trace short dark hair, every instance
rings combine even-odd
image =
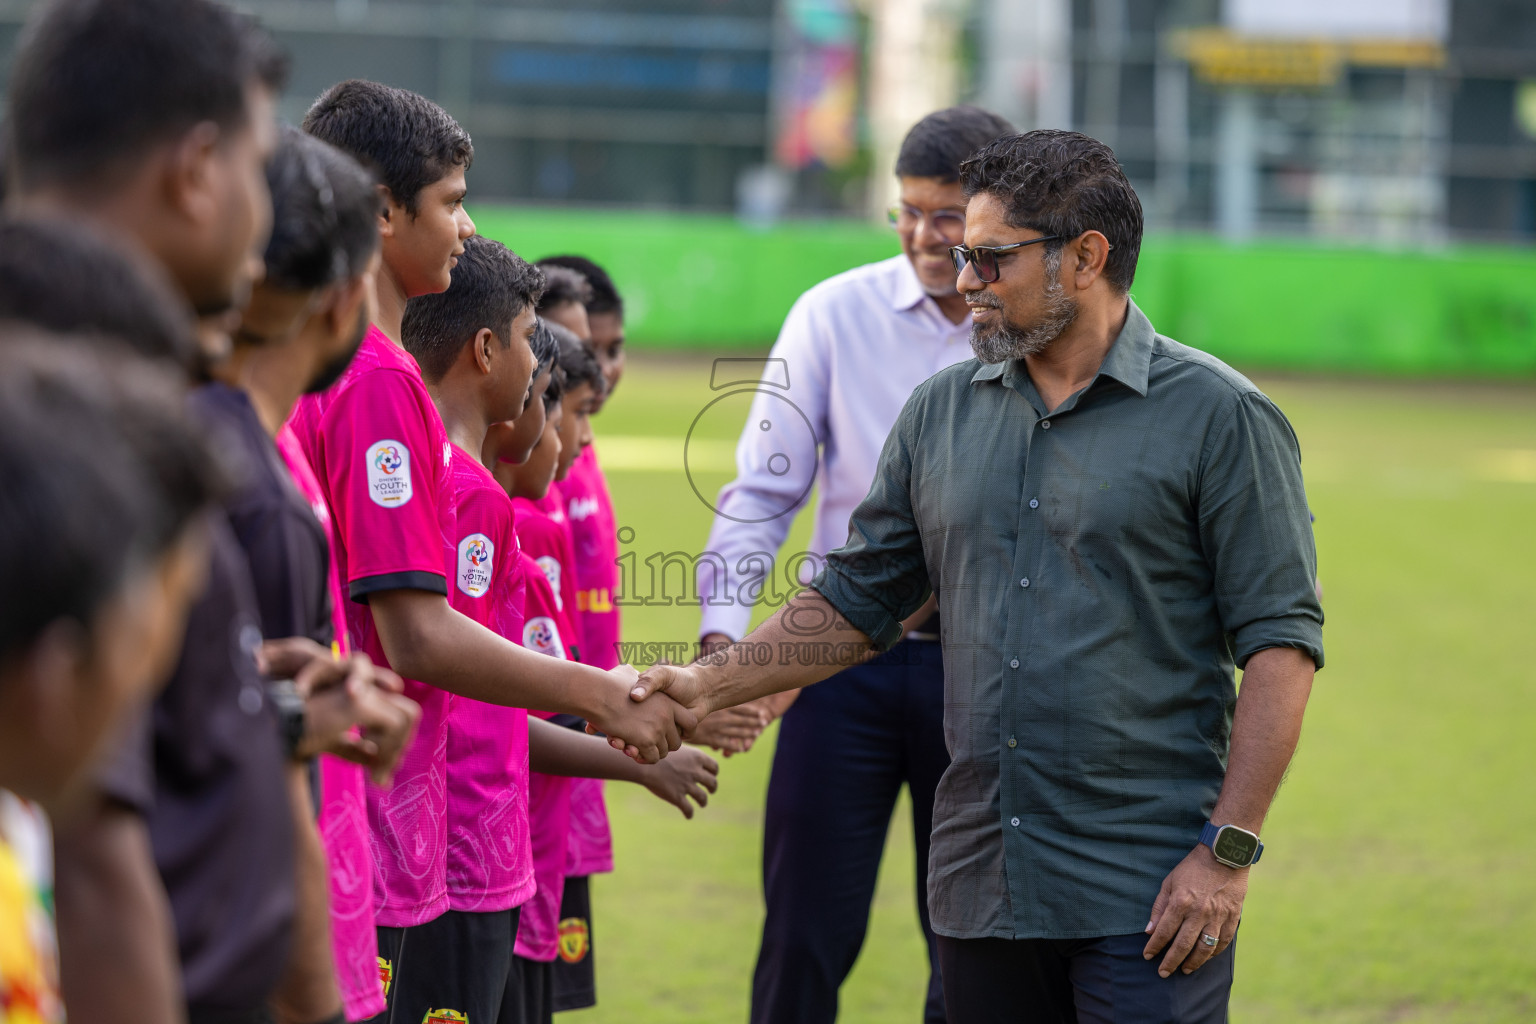
[[[623,316],[623,301],[611,277],[603,268],[587,257],[576,255],[560,255],[543,258],[537,262],[540,267],[562,267],[577,272],[585,279],[590,289],[591,296],[585,304],[588,312],[592,314],[614,313]]]
[[[551,376],[550,381],[543,395],[543,401],[546,411],[558,403],[563,394],[564,376],[558,365],[560,346],[550,328],[551,324],[541,317],[536,320],[535,329],[530,342],[536,361],[536,367],[532,377],[535,379],[547,370]]]
[[[593,289],[584,277],[577,271],[557,265],[549,265],[541,262],[540,267],[544,270],[546,284],[538,308],[541,315],[570,303],[580,304],[585,308],[593,293]]]
[[[1017,129],[1002,117],[976,106],[960,105],[936,111],[919,120],[905,135],[898,153],[895,170],[897,177],[936,178],[946,183],[959,180],[961,163],[984,145],[1002,136],[1015,134]]]
[[[467,131],[440,106],[415,93],[366,80],[351,79],[330,87],[314,102],[303,120],[303,130],[347,152],[377,174],[396,202],[414,216],[421,191],[447,175],[455,167],[469,168],[473,159],[473,145]]]
[[[10,83],[6,117],[10,163],[21,191],[47,182],[68,186],[101,181],[156,146],[207,120],[229,130],[246,124],[248,87],[255,82],[279,92],[287,76],[287,59],[251,18],[210,0],[50,0],[38,6],[19,43]]]
[[[29,217],[0,220],[0,319],[29,324],[50,331],[92,335],[125,345],[143,357],[173,362],[183,374],[195,372],[200,360],[192,311],[181,296],[162,278],[159,266],[134,257],[118,243],[78,220]]]
[[[408,301],[402,325],[402,340],[407,350],[415,357],[427,381],[435,383],[444,377],[463,348],[483,328],[488,328],[505,344],[511,343],[505,335],[511,323],[526,307],[536,306],[544,287],[544,272],[528,263],[499,242],[478,235],[465,239],[465,249],[452,271],[449,289],[441,293],[422,295]]]
[[[185,415],[184,386],[172,372],[131,355],[12,324],[0,325],[0,480],[0,580],[0,658],[26,649],[53,622],[66,619],[88,626],[102,604],[113,596],[135,569],[164,553],[190,522],[224,492],[226,483],[208,441]]]
[[[595,355],[589,346],[568,329],[553,321],[546,321],[545,326],[554,337],[559,347],[557,365],[562,373],[564,390],[573,390],[583,384],[590,384],[599,398],[606,393],[606,380]]]
[[[1045,243],[1052,250],[1089,230],[1099,230],[1111,245],[1104,271],[1105,279],[1123,293],[1128,292],[1134,279],[1143,230],[1143,207],[1109,146],[1080,133],[1061,130],[1037,130],[1003,137],[988,144],[961,165],[961,180],[967,198],[984,193],[994,196],[1006,207],[1008,224],[1060,237],[1064,241]]]
[[[360,274],[380,245],[378,218],[381,206],[374,177],[351,157],[331,145],[286,125],[266,172],[273,202],[273,226],[265,254],[265,280],[278,287],[301,291],[317,289]]]

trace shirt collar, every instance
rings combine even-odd
[[[890,298],[892,309],[896,312],[907,312],[918,306],[927,296],[908,258],[903,253],[900,257],[900,266],[898,272],[893,276]]]
[[[1149,370],[1155,331],[1149,320],[1133,300],[1129,300],[1126,321],[1095,376],[1095,381],[1102,376],[1109,376],[1143,397],[1147,394]],[[1008,377],[1027,378],[1027,372],[1022,366],[1015,366],[1016,360],[1010,359],[998,364],[982,364],[973,375],[972,382],[988,381]]]
[[[1150,321],[1132,300],[1128,298],[1127,318],[1119,335],[1104,359],[1096,376],[1109,376],[1145,398],[1147,391],[1149,369],[1155,331]]]

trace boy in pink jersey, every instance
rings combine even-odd
[[[561,490],[571,528],[578,578],[582,581],[577,600],[576,624],[587,663],[608,668],[618,662],[618,642],[621,638],[620,611],[614,600],[618,587],[618,560],[617,527],[611,497],[599,463],[595,445],[589,444],[576,457],[567,477],[561,477]],[[606,384],[591,406],[591,415],[599,413],[621,381],[625,366],[623,301],[608,272],[591,260],[583,256],[565,255],[540,259],[540,267],[564,267],[581,275],[589,289],[584,308],[587,333],[574,329],[592,351]]]
[[[473,226],[463,209],[464,175],[473,152],[467,134],[440,108],[420,96],[374,83],[349,80],[325,92],[305,117],[305,129],[376,168],[385,190],[379,219],[384,264],[376,282],[376,320],[347,373],[330,390],[303,400],[292,421],[324,489],[334,518],[335,556],[349,595],[348,626],[354,643],[407,678],[407,692],[422,705],[422,724],[390,790],[369,790],[369,817],[373,838],[381,973],[392,1018],[405,1021],[452,1010],[465,985],[423,952],[450,941],[440,934],[463,922],[451,917],[409,944],[406,933],[438,922],[450,907],[447,876],[447,753],[450,694],[513,707],[539,706],[582,715],[615,734],[640,736],[625,753],[653,762],[677,747],[693,719],[668,707],[639,721],[627,722],[632,669],[611,673],[536,657],[448,605],[449,580],[457,577],[459,537],[453,508],[452,447],[415,360],[398,345],[405,304],[410,298],[444,291]]]
[[[501,1019],[513,1023],[549,1021],[553,1013],[554,974],[558,964],[587,956],[591,937],[583,922],[569,921],[562,910],[569,853],[568,824],[574,788],[600,777],[641,783],[691,817],[690,797],[702,805],[715,787],[716,763],[689,747],[658,765],[638,766],[608,756],[589,741],[598,739],[564,726],[582,726],[582,720],[563,714],[551,722],[533,721],[533,774],[534,856],[538,893],[525,907],[518,935],[516,969],[524,990],[522,1007],[515,1014],[509,1006]],[[566,532],[540,508],[559,466],[563,374],[557,371],[557,379],[545,392],[546,417],[535,448],[521,464],[503,463],[498,478],[508,485],[518,517],[518,528],[529,570],[529,604],[523,639],[526,647],[561,658],[570,656],[564,637],[571,633],[568,615],[552,587],[550,577],[559,574],[559,557],[570,558]],[[496,454],[511,458],[504,448]]]
[[[571,488],[581,485],[572,475],[574,467],[591,449],[590,416],[606,395],[607,381],[590,347],[571,332],[556,325],[551,328],[561,343],[561,366],[567,380],[560,431],[562,446],[554,484],[539,507],[560,530],[563,551],[559,565],[563,581],[571,587],[576,599],[567,612],[580,639],[580,659],[597,666],[616,661],[617,637],[601,641],[602,647],[589,649],[581,627],[593,605],[593,575],[602,578],[602,567],[581,558],[575,536],[579,515],[589,527],[591,499],[571,500]],[[554,970],[554,1003],[556,1012],[592,1006],[596,1001],[590,875],[613,871],[612,839],[601,780],[579,779],[572,785],[565,887],[560,920],[589,939],[580,949],[564,950]],[[615,549],[608,558],[610,571],[617,554]],[[616,549],[616,539],[609,533],[609,546]]]
[[[411,300],[402,324],[403,342],[420,364],[451,441],[453,496],[459,538],[449,603],[504,638],[521,638],[525,615],[525,575],[510,499],[479,460],[489,425],[518,417],[524,410],[537,364],[530,342],[543,275],[495,240],[467,238],[448,291]],[[438,939],[426,955],[465,981],[450,1008],[472,1020],[496,1020],[507,994],[519,909],[535,891],[528,809],[528,711],[458,696],[449,711],[446,766],[448,928],[435,929]]]

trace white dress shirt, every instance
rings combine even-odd
[[[788,389],[766,384],[759,388],[736,451],[737,478],[721,491],[706,554],[698,562],[697,583],[702,609],[701,634],[721,633],[736,641],[746,633],[755,599],[764,591],[764,574],[786,538],[815,466],[819,497],[810,549],[816,558],[801,568],[800,583],[810,580],[826,552],[846,542],[851,513],[868,492],[887,436],[915,387],[941,369],[972,356],[969,317],[954,325],[925,293],[907,257],[900,255],[842,273],[811,288],[795,303],[769,356],[788,368]],[[792,415],[785,398],[801,411],[812,429],[776,429],[773,422]],[[782,567],[773,567],[778,577],[768,591],[780,595],[791,589]]]

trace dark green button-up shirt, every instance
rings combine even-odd
[[[1194,847],[1224,778],[1236,691],[1233,670],[1259,649],[1299,647],[1322,666],[1321,610],[1315,594],[1315,554],[1296,438],[1284,416],[1253,384],[1218,360],[1159,335],[1135,304],[1092,384],[1048,411],[1021,361],[989,366],[972,359],[942,371],[916,389],[887,440],[871,491],[852,516],[849,539],[811,585],[883,649],[900,639],[900,621],[936,590],[942,611],[946,740],[953,761],[937,789],[928,897],[935,929],[951,937],[1072,938],[1141,932],[1164,876]]]

